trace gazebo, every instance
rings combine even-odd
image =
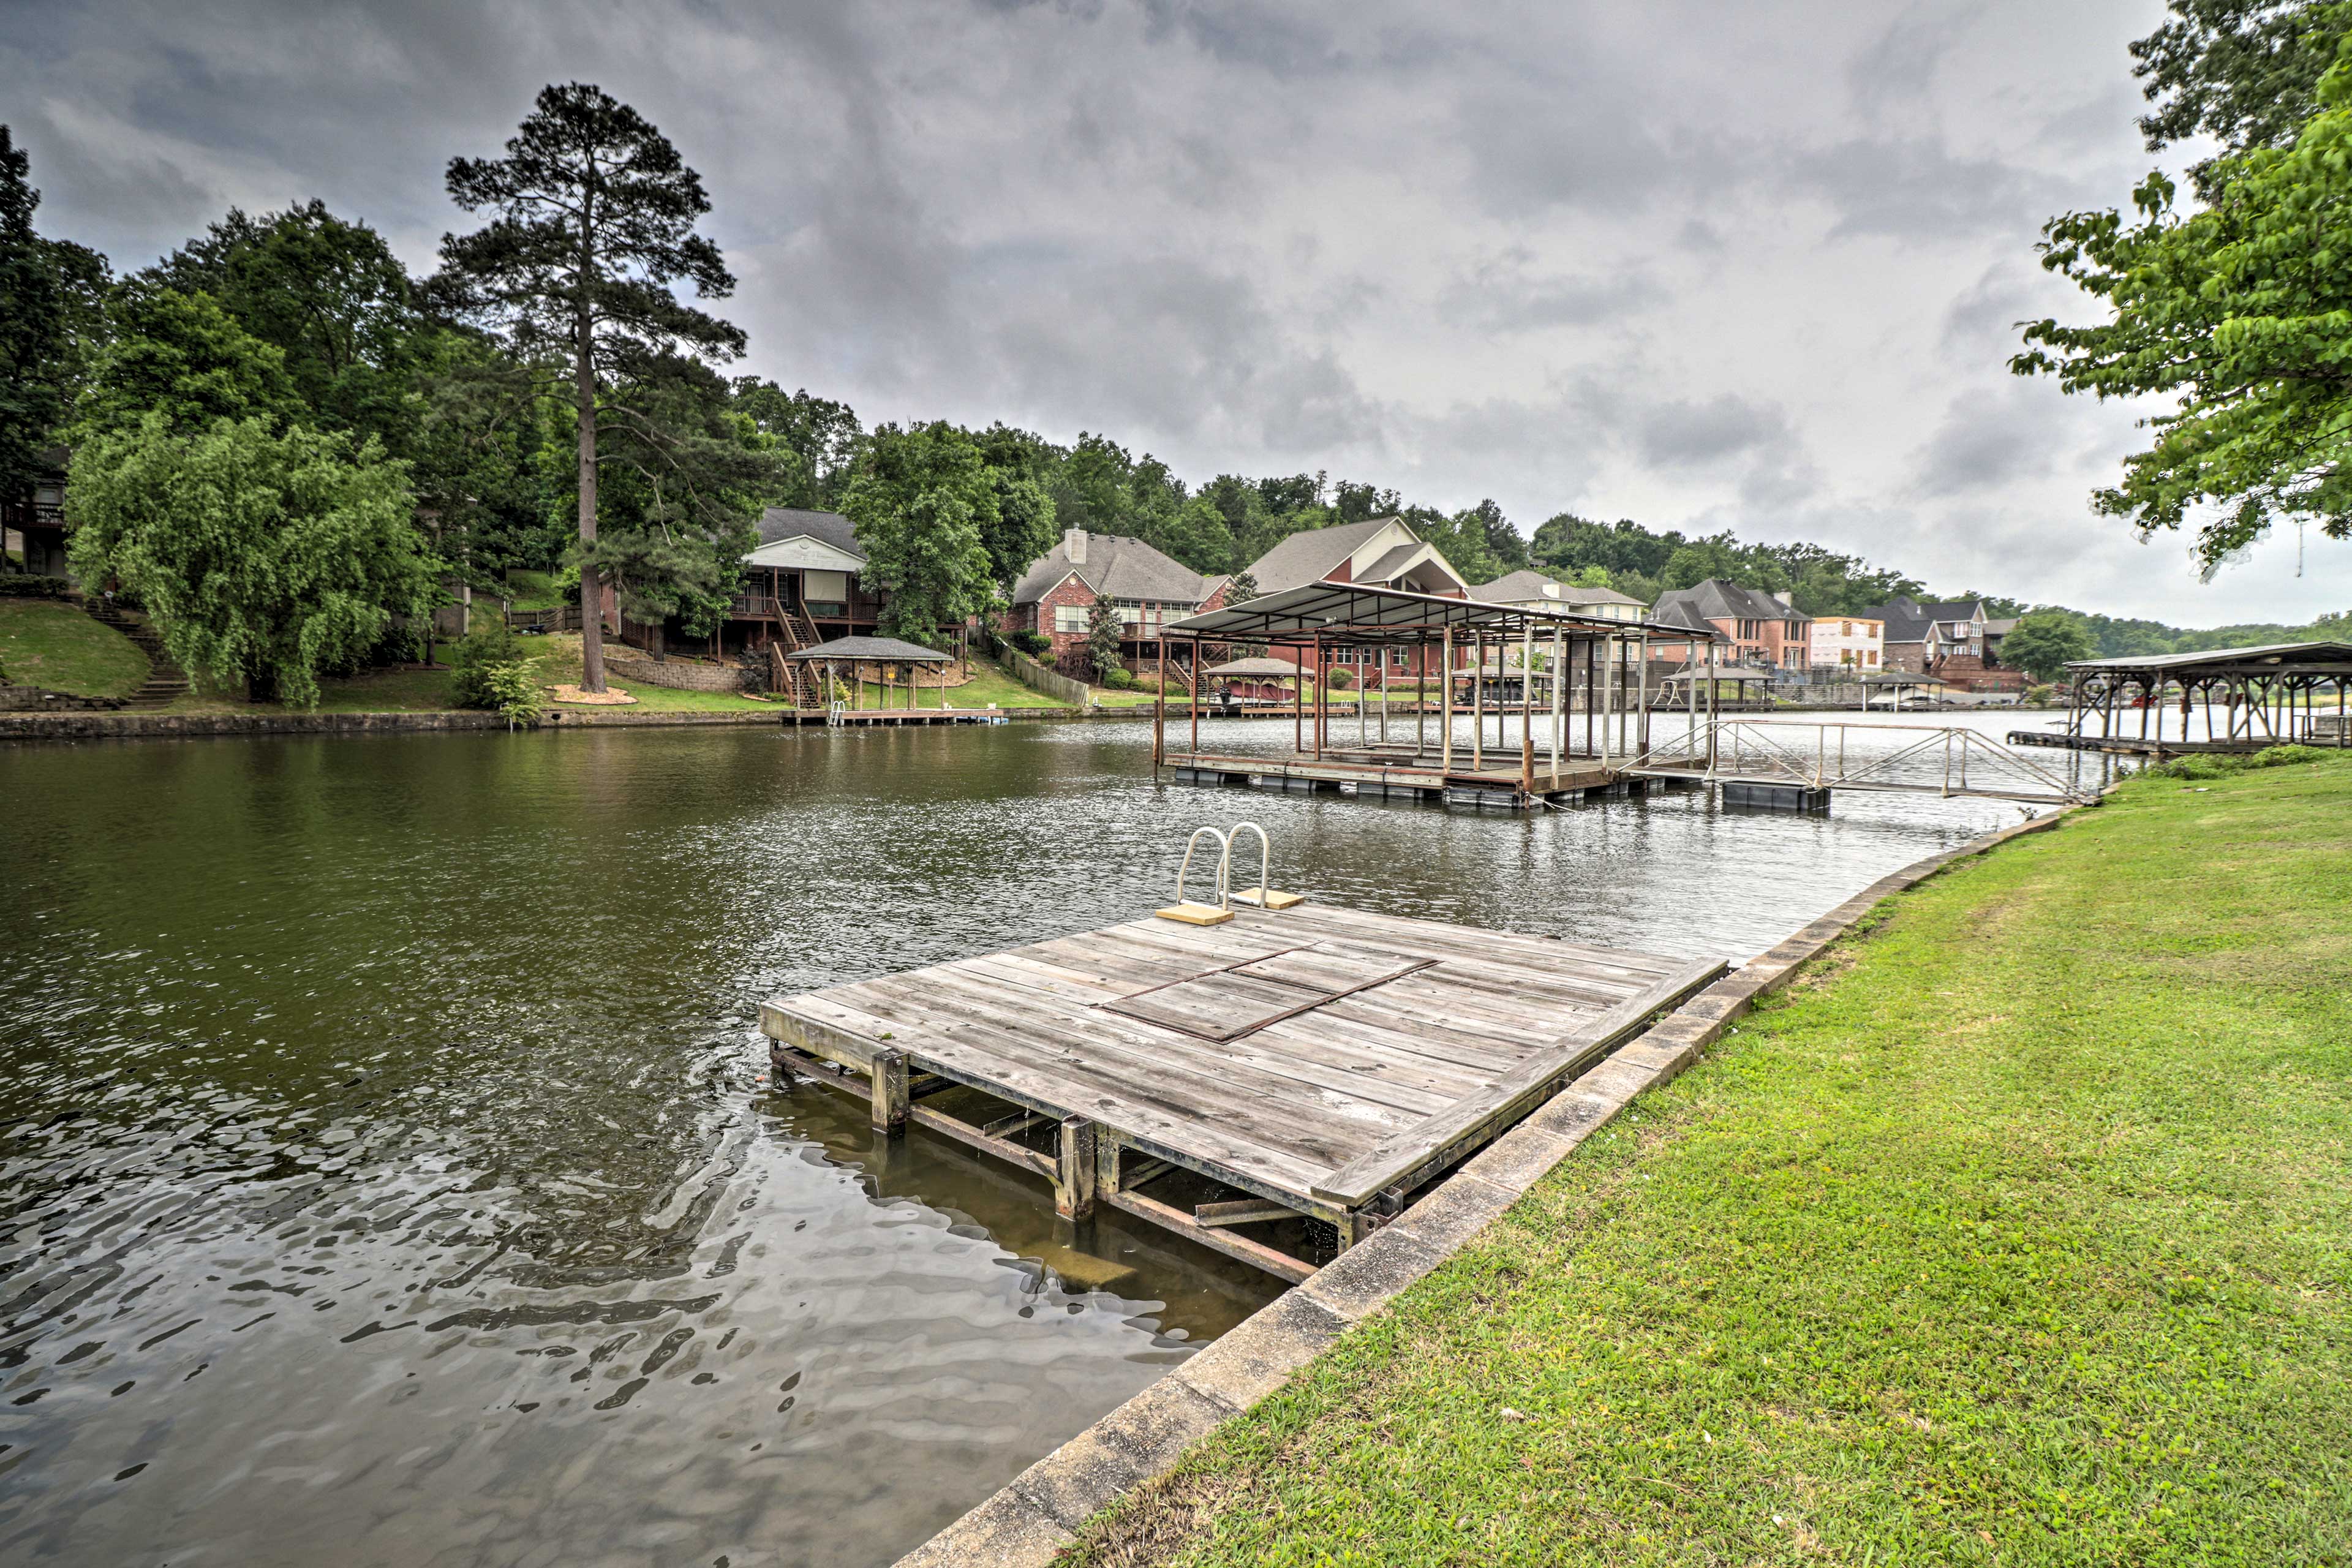
[[[1302,671],[1297,664],[1267,657],[1241,658],[1200,671],[1201,678],[1225,683],[1229,697],[1234,682],[1273,683],[1277,688],[1275,695],[1266,700],[1281,701],[1280,683],[1297,681]]]
[[[944,665],[953,661],[950,654],[899,639],[877,636],[847,636],[811,646],[783,656],[789,661],[823,668],[829,689],[838,666],[848,664],[856,692],[853,707],[862,703],[863,668],[867,666],[907,668],[907,709],[911,711],[916,706],[915,668],[924,665]],[[946,680],[941,679],[941,710],[949,708]]]

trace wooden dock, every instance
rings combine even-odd
[[[1540,759],[1524,772],[1516,763],[1507,767],[1474,765],[1465,746],[1453,766],[1441,765],[1435,753],[1403,747],[1328,751],[1323,756],[1285,755],[1254,757],[1200,752],[1170,752],[1160,763],[1174,783],[1229,784],[1301,792],[1331,791],[1365,799],[1389,798],[1488,810],[1527,811],[1591,795],[1623,795],[1672,787],[1680,780],[1632,775],[1626,769],[1632,759],[1606,762],[1587,757],[1565,759],[1558,768]],[[1665,759],[1666,765],[1683,765],[1684,759]]]
[[[1328,1223],[1342,1249],[1401,1210],[1410,1194],[1501,1133],[1655,1015],[1714,979],[1726,966],[1308,903],[1278,911],[1236,906],[1230,922],[1202,926],[1154,918],[770,1001],[761,1011],[775,1064],[866,1095],[876,1126],[896,1131],[910,1121],[1045,1177],[1062,1215],[1077,1221],[1108,1204],[1295,1281],[1313,1273],[1312,1263],[1243,1230],[1306,1217]],[[961,1115],[925,1102],[936,1095],[959,1103]]]

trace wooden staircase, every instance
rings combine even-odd
[[[150,621],[142,616],[135,616],[102,599],[83,599],[82,607],[90,617],[125,636],[145,654],[151,666],[145,681],[126,699],[126,707],[162,707],[188,693],[192,686],[186,675],[170,659],[161,637]]]
[[[802,610],[784,608],[780,602],[771,597],[767,602],[779,628],[768,645],[771,689],[780,695],[788,695],[797,709],[816,710],[825,706],[820,672],[786,656],[821,642],[814,624]]]

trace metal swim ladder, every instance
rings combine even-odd
[[[1180,869],[1175,903],[1154,911],[1158,917],[1189,924],[1206,925],[1223,923],[1234,919],[1232,906],[1236,900],[1268,910],[1287,909],[1304,901],[1304,895],[1270,889],[1270,841],[1263,827],[1255,822],[1244,822],[1224,832],[1212,826],[1197,826],[1189,837]],[[1215,903],[1201,903],[1187,900],[1185,891],[1194,854],[1203,834],[1219,845],[1214,884]],[[1261,843],[1261,877],[1258,885],[1236,894],[1232,888],[1232,842],[1244,831],[1255,833]]]

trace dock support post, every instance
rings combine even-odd
[[[1523,628],[1520,769],[1520,789],[1524,800],[1533,800],[1533,753],[1532,732],[1534,668],[1533,664],[1533,622],[1528,620]]]
[[[872,1058],[871,1074],[872,1089],[870,1105],[873,1127],[894,1138],[903,1133],[909,1102],[908,1070],[903,1054],[894,1050],[877,1052]]]
[[[1152,763],[1156,784],[1165,753],[1166,684],[1167,644],[1164,634],[1156,639],[1157,660],[1159,679],[1154,702]],[[1193,701],[1194,721],[1197,725],[1197,696]],[[1197,752],[1197,742],[1192,749]]]
[[[1556,785],[1562,761],[1562,738],[1565,722],[1565,685],[1567,674],[1564,659],[1564,639],[1562,628],[1556,624],[1552,632],[1550,713],[1551,717],[1550,760]]]
[[[1442,657],[1444,668],[1441,681],[1442,694],[1441,774],[1450,774],[1452,768],[1453,744],[1453,633],[1450,626],[1444,628]]]
[[[1473,633],[1474,662],[1472,688],[1474,724],[1473,728],[1472,767],[1474,772],[1483,772],[1485,742],[1484,730],[1484,685],[1486,638],[1484,630]]]
[[[1072,1117],[1062,1121],[1059,1130],[1059,1153],[1055,1190],[1056,1213],[1060,1217],[1081,1222],[1092,1217],[1097,1192],[1097,1139],[1096,1124],[1087,1119]]]

